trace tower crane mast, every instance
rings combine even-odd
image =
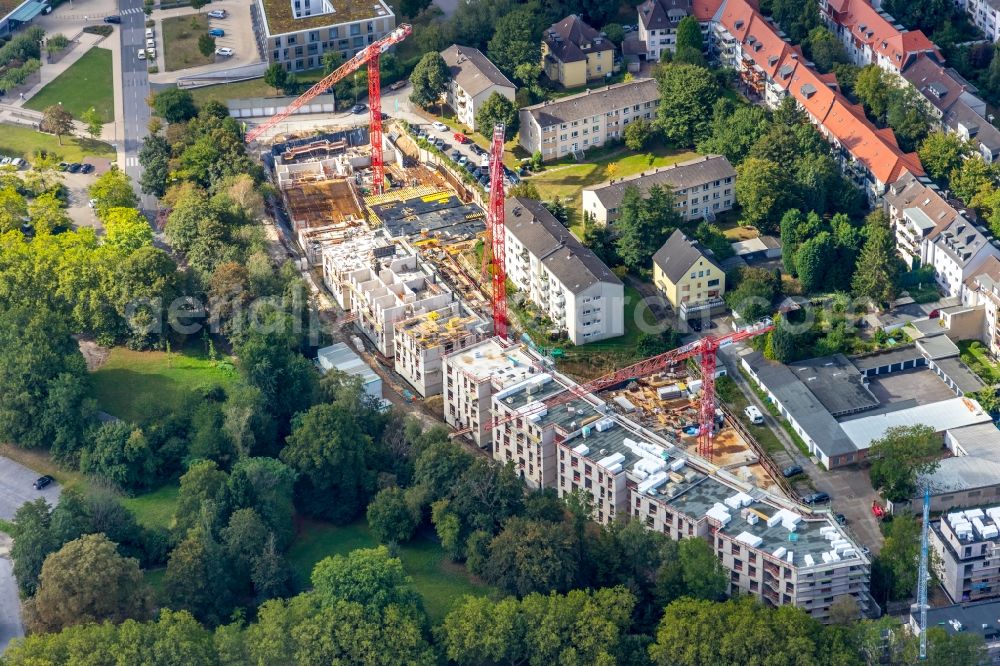
[[[490,193],[488,217],[488,227],[492,265],[492,306],[494,335],[506,340],[508,320],[506,290],[505,237],[505,209],[504,172],[502,163],[505,125],[499,124],[494,127],[490,156]]]
[[[331,73],[312,86],[283,110],[246,133],[245,142],[250,144],[278,125],[316,97],[329,89],[350,74],[367,65],[368,73],[370,121],[370,136],[372,155],[373,188],[376,193],[382,193],[384,186],[384,166],[382,144],[381,92],[379,67],[380,55],[413,33],[410,24],[400,24],[389,34],[367,46]]]

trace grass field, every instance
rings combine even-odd
[[[465,594],[482,596],[490,593],[493,589],[470,579],[464,567],[450,562],[437,543],[429,536],[418,535],[412,542],[399,548],[399,555],[407,573],[413,580],[413,587],[423,598],[428,614],[433,622],[440,622],[457,601]],[[304,532],[296,539],[288,553],[288,559],[293,568],[299,590],[308,587],[311,570],[317,562],[328,556],[345,554],[355,549],[376,547],[377,543],[369,532],[364,521],[341,527],[315,522],[306,522]]]
[[[41,150],[57,155],[64,161],[78,162],[89,156],[114,159],[116,153],[109,144],[81,137],[63,137],[63,145],[60,146],[56,136],[38,132],[25,126],[0,123],[0,154],[8,156],[19,156],[30,161],[37,150]]]
[[[196,105],[201,106],[210,101],[217,101],[225,104],[226,100],[276,96],[275,89],[264,82],[263,78],[206,86],[190,90]],[[323,76],[323,69],[315,69],[295,73],[296,79],[301,86],[310,85],[320,80]],[[304,86],[300,90],[305,91]]]
[[[137,521],[143,526],[149,528],[168,528],[172,526],[179,490],[179,485],[169,484],[147,494],[123,499],[124,505],[135,514]]]
[[[214,53],[207,56],[203,55],[198,47],[198,41],[201,35],[207,33],[209,26],[208,16],[204,14],[195,14],[185,16],[162,19],[157,46],[164,49],[164,59],[166,71],[173,71],[215,63],[215,57]]]
[[[99,408],[113,415],[140,423],[150,416],[150,406],[179,409],[192,391],[219,386],[226,388],[234,382],[237,373],[227,361],[211,361],[203,354],[190,349],[184,352],[138,352],[119,347],[113,349],[105,364],[92,375],[95,395]]]
[[[84,112],[92,107],[96,109],[105,123],[114,121],[114,108],[112,54],[111,50],[97,47],[91,49],[65,71],[25,103],[26,108],[41,111],[50,106],[61,103],[78,121]]]

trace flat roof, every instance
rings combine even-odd
[[[965,394],[977,392],[985,387],[985,385],[974,372],[957,357],[949,357],[936,360],[935,363],[940,369],[954,384],[961,392]]]
[[[364,385],[381,380],[376,372],[356,353],[345,343],[338,343],[327,347],[317,350],[317,363],[324,372],[333,369],[361,378]]]
[[[262,10],[269,35],[273,36],[370,19],[394,17],[392,9],[382,0],[313,0],[313,5],[325,7],[325,12],[302,18],[295,18],[292,7],[292,0],[257,0]],[[340,38],[350,38],[350,35],[341,35]]]
[[[997,642],[1000,636],[1000,600],[987,600],[927,609],[927,628],[938,627],[950,634],[966,631],[981,635],[989,643]],[[919,625],[919,611],[911,611],[911,620]],[[957,621],[959,625],[952,624],[952,621]]]
[[[831,415],[835,417],[870,409],[879,405],[879,401],[863,383],[863,378],[860,372],[844,354],[835,354],[789,364],[789,367],[796,376],[816,397]]]
[[[514,385],[536,374],[535,361],[529,354],[523,345],[510,346],[502,343],[494,337],[448,355],[447,362],[453,367],[481,380],[489,379],[496,386],[505,387]]]
[[[921,358],[922,354],[918,350],[915,345],[910,344],[896,347],[860,356],[851,357],[851,361],[858,370],[863,372],[869,370],[895,364],[899,364]]]
[[[958,356],[960,352],[957,346],[946,335],[938,334],[918,339],[915,344],[927,358],[935,361],[950,357]]]
[[[919,424],[929,425],[937,432],[992,421],[990,415],[975,401],[969,398],[956,397],[952,399],[914,407],[842,421],[839,425],[858,450],[867,450],[872,442],[882,437],[889,428]]]

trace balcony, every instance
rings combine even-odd
[[[770,562],[764,561],[764,570],[771,575],[776,578],[780,578],[780,568],[776,565]]]

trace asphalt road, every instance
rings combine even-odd
[[[4,556],[0,556],[0,655],[5,650],[10,640],[23,636],[24,632],[21,620],[17,585],[13,575],[11,561]]]
[[[138,162],[138,155],[143,139],[148,133],[147,126],[151,114],[145,100],[150,92],[147,69],[147,60],[139,60],[137,56],[139,50],[145,48],[145,16],[142,12],[142,0],[119,0],[121,23],[119,32],[121,42],[122,84],[124,107],[124,148],[126,172],[133,180],[138,193],[138,183],[142,170]],[[156,212],[156,202],[154,197],[142,196],[141,207],[148,215]],[[162,49],[162,32],[156,27],[156,46],[158,50]]]

